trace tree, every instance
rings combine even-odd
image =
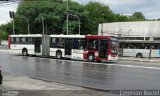
[[[8,36],[8,33],[11,33],[9,31],[13,32],[12,31],[12,27],[11,23],[7,23],[9,24],[2,24],[0,27],[0,40],[7,40]],[[10,31],[10,29],[11,29],[11,30]]]
[[[140,12],[134,12],[130,18],[131,21],[145,21],[146,20],[144,15]]]
[[[159,19],[156,20],[159,21],[160,21],[160,17]]]
[[[66,9],[67,2],[63,0],[22,0],[22,1],[19,5],[16,13],[15,14],[15,19],[14,17],[15,23],[15,33],[18,34],[26,34],[28,33],[27,24],[26,20],[23,19],[26,18],[29,22],[30,26],[30,33],[33,34],[41,34],[42,32],[42,17],[44,18],[45,32],[48,34],[66,34],[67,32],[67,7]],[[69,10],[73,16],[77,16],[73,19],[74,18],[69,18],[69,34],[78,34],[79,32],[79,21],[80,19],[81,27],[81,34],[97,34],[98,32],[98,25],[101,23],[113,22],[130,21],[140,21],[145,20],[145,19],[144,15],[140,12],[136,12],[131,16],[130,17],[119,14],[117,14],[113,13],[107,5],[97,2],[90,2],[85,5],[80,4],[74,1],[69,1]],[[12,28],[12,22],[13,24],[12,20],[11,22],[1,27],[0,28],[6,33],[8,28]],[[25,18],[19,17],[21,16]]]
[[[86,24],[86,27],[91,28],[89,29],[90,33],[91,34],[97,34],[98,30],[98,27],[99,23],[113,22],[112,15],[113,13],[112,12],[107,5],[102,4],[97,2],[89,2],[89,3],[85,5],[86,10],[89,12],[89,16],[88,17],[89,19]]]
[[[61,28],[60,27],[60,26],[64,26],[63,25],[64,22],[61,21],[63,21],[65,17],[65,13],[67,13],[63,11],[65,11],[64,3],[56,2],[56,0],[48,0],[30,1],[24,0],[19,6],[17,10],[17,14],[21,15],[21,16],[25,17],[29,20],[31,33],[42,33],[42,17],[44,18],[45,28],[47,32],[53,34],[57,32],[62,32]],[[18,25],[21,25],[19,29],[23,31],[24,29],[26,29],[26,25],[25,23],[24,25],[24,20],[22,23],[22,20],[17,20]],[[28,33],[26,32],[28,30],[26,30],[25,31],[24,33]],[[60,23],[61,23],[63,24],[61,25]]]
[[[55,34],[59,34],[63,33],[66,34],[66,21],[67,11],[66,6],[67,2],[62,0],[40,0],[36,1],[28,0],[23,0],[18,7],[16,15],[17,14],[27,18],[29,21],[30,25],[30,29],[31,33],[42,33],[42,16],[44,19],[45,27],[45,31],[48,33]],[[82,31],[85,30],[85,26],[83,26],[84,24],[88,17],[86,10],[84,9],[84,5],[80,5],[79,3],[71,1],[69,1],[69,10],[73,11],[73,15],[74,14],[79,18],[81,23],[81,27]],[[15,16],[15,23],[16,29],[18,29],[20,33],[27,33],[27,25],[25,21],[17,16],[16,18]],[[79,25],[79,21],[77,19],[73,20],[70,20],[69,18],[69,33],[72,34],[78,34]],[[85,33],[84,31],[83,33]]]

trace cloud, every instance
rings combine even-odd
[[[159,12],[160,6],[160,0],[74,0],[77,1],[80,3],[83,3],[84,4],[90,1],[95,1],[103,3],[109,6],[112,11],[116,13],[125,14],[131,14],[135,12],[142,12],[146,18],[160,18],[160,10]],[[10,21],[11,19],[9,17],[9,11],[16,11],[17,5],[19,4],[12,4],[6,3],[10,5],[3,6],[5,5],[4,4],[0,4],[0,24],[2,23],[6,23]]]
[[[91,1],[95,1],[103,3],[109,6],[112,11],[116,13],[125,14],[131,14],[135,12],[142,12],[145,16],[147,18],[160,18],[160,11],[159,13],[160,5],[160,0],[93,0]],[[87,3],[88,2],[92,0],[76,0],[79,2]]]
[[[141,12],[148,18],[155,18],[159,17],[160,19],[160,12],[159,14],[160,5],[159,7],[160,1],[160,0],[111,0],[113,1],[109,0],[104,0],[104,1],[105,4],[109,4],[110,7],[114,12],[119,13],[130,14],[137,11],[140,12]],[[150,14],[151,13],[153,14]]]
[[[10,20],[9,14],[9,11],[16,11],[17,5],[19,4],[13,3],[15,4],[10,3],[6,3],[4,4],[0,4],[1,8],[0,6],[0,24],[4,24],[5,23],[10,22],[11,18]]]

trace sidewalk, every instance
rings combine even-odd
[[[119,57],[120,62],[121,61],[125,61],[123,60],[128,61],[132,61],[143,62],[147,62],[156,63],[160,63],[160,58],[150,58],[152,59],[147,58],[143,58],[129,57]]]
[[[40,80],[33,79],[26,76],[18,76],[8,73],[4,73],[3,71],[3,83],[4,84],[0,85],[0,90],[2,90],[2,93],[0,93],[0,96],[119,96],[119,94],[105,92],[96,90],[88,89],[80,87],[69,85],[63,84],[52,82],[48,82]]]

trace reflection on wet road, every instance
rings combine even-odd
[[[10,72],[19,75],[25,75],[33,78],[62,83],[80,86],[94,88],[106,90],[130,89],[160,89],[160,82],[159,84],[160,78],[160,70],[149,69],[145,68],[132,67],[120,66],[116,66],[119,64],[124,64],[125,66],[125,62],[110,63],[100,63],[102,64],[97,63],[93,63],[80,61],[62,60],[51,59],[34,57],[27,57],[10,55],[9,53],[5,53],[1,52],[0,55],[0,63],[4,71]],[[160,67],[158,64],[157,67]],[[141,66],[143,65],[139,65],[137,66]],[[126,63],[129,64],[129,62]]]

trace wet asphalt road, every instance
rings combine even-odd
[[[129,90],[138,89],[160,89],[160,66],[159,64],[141,63],[126,61],[127,62],[121,61],[114,63],[94,63],[81,61],[63,60],[51,59],[45,58],[31,57],[27,57],[10,55],[9,53],[5,52],[0,52],[0,65],[2,66],[2,70],[8,72],[13,73],[19,75],[25,75],[33,78],[62,83],[86,87],[98,89],[109,90],[131,89]]]

